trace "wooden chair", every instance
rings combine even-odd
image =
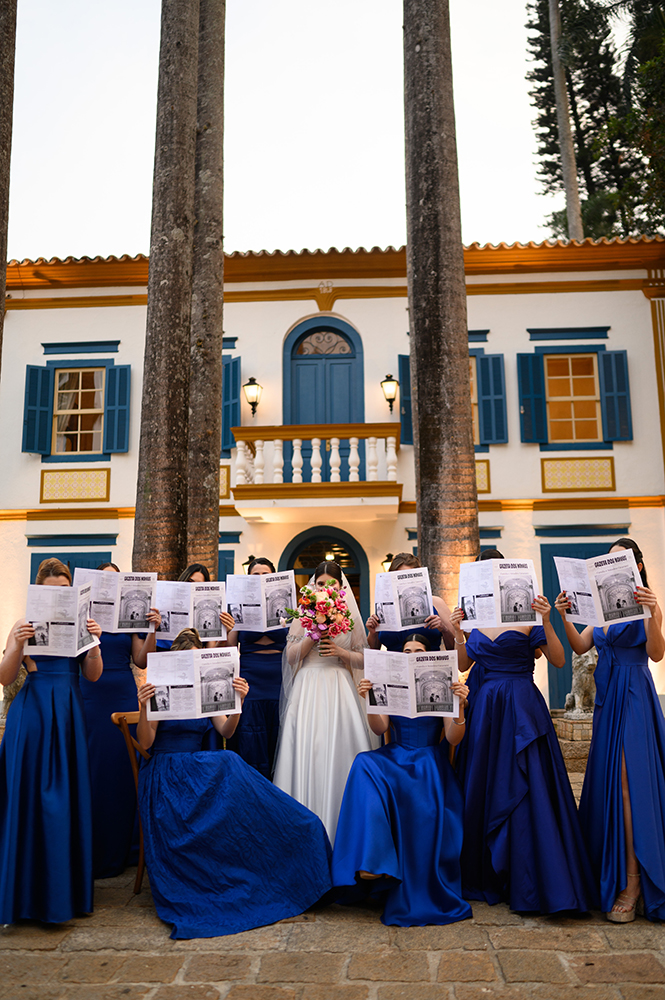
[[[139,711],[133,712],[116,712],[111,715],[111,720],[122,732],[128,752],[138,798],[138,781],[139,767],[136,755],[137,751],[144,759],[149,760],[150,756],[131,734],[129,729],[129,725],[138,723],[139,717]],[[134,893],[138,894],[141,890],[145,867],[143,831],[139,813],[139,852],[137,872],[134,887]]]

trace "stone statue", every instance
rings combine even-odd
[[[595,688],[594,673],[597,662],[597,652],[593,646],[589,651],[583,654],[572,654],[572,691],[566,695],[564,719],[584,719],[593,713],[595,694]]]

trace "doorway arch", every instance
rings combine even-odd
[[[284,550],[279,561],[279,572],[294,568],[297,588],[302,586],[309,578],[318,564],[325,559],[327,554],[332,554],[340,564],[348,579],[359,606],[363,622],[368,618],[370,611],[369,563],[363,548],[357,540],[347,532],[333,526],[317,526],[304,531],[294,537]]]

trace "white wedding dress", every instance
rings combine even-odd
[[[376,743],[367,723],[365,705],[358,695],[352,674],[337,657],[320,656],[316,643],[307,656],[296,665],[290,665],[292,680],[288,693],[282,720],[273,783],[311,810],[322,820],[332,844],[335,835],[342,798],[351,765],[357,753],[372,749]],[[365,646],[363,625],[357,620],[353,631],[337,637],[334,641],[340,646],[361,651]],[[293,622],[290,629],[285,656],[291,643],[299,643],[305,635],[300,623]]]

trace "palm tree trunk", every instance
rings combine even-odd
[[[157,571],[161,578],[176,578],[186,561],[189,371],[194,191],[197,99],[199,0],[162,0],[161,33],[147,319],[133,561],[134,569]]]
[[[549,13],[553,78],[556,103],[559,144],[566,203],[569,239],[580,241],[584,239],[577,175],[575,152],[570,121],[570,110],[566,85],[565,72],[560,56],[561,18],[558,0],[549,0]]]
[[[1,0],[0,5],[0,367],[2,358],[2,346],[5,306],[8,220],[9,210],[9,193],[14,81],[17,0]]]
[[[197,143],[196,148],[195,213],[191,329],[191,362],[189,396],[188,531],[188,563],[199,562],[207,566],[213,579],[217,579],[219,539],[219,486],[221,441],[223,285],[223,165],[225,0],[200,0]]]
[[[477,501],[469,374],[465,284],[454,111],[448,0],[404,0],[405,111],[406,125],[407,261],[411,340],[412,382],[419,557],[430,570],[433,592],[456,604],[459,563],[476,557],[479,545]]]

